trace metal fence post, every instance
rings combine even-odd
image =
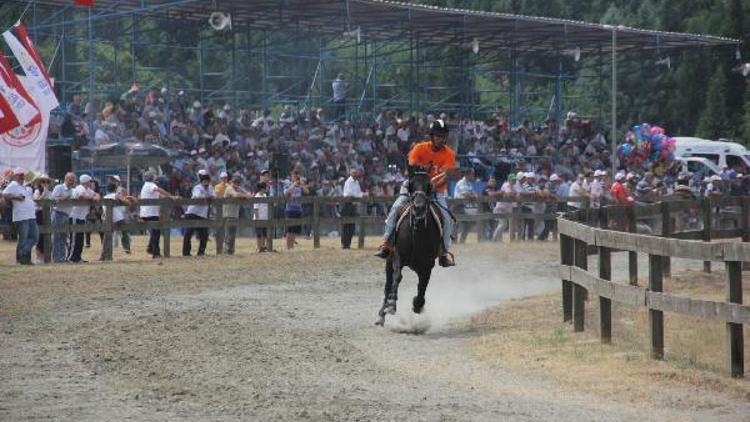
[[[569,280],[562,279],[562,298],[563,318],[563,322],[568,322],[572,320],[572,299],[573,283]],[[560,234],[560,250],[561,264],[564,265],[570,266],[574,265],[574,244],[573,239],[569,236]]]
[[[612,326],[611,315],[611,299],[600,296],[599,298],[600,328],[600,338],[602,343],[607,344],[611,343],[611,330]],[[611,252],[609,248],[601,246],[598,247],[599,258],[599,276],[601,279],[611,281]]]
[[[113,218],[113,211],[116,200],[105,200],[103,204],[105,215],[105,220],[103,230],[103,241],[102,260],[109,261],[113,260],[113,239],[114,235]]]
[[[215,227],[216,255],[222,255],[224,251],[224,247],[225,231],[226,223],[223,217],[223,209],[222,202],[223,202],[220,198],[219,201],[213,201],[209,200],[209,207],[213,202],[215,205],[215,221],[220,222],[221,225]],[[206,222],[210,222],[212,220],[207,219]]]
[[[161,233],[163,240],[163,244],[162,253],[164,257],[170,257],[171,253],[171,227],[164,228],[163,226],[159,229]],[[163,204],[159,207],[160,213],[160,218],[158,222],[161,225],[166,222],[170,221],[173,209],[173,203],[170,199],[170,201],[163,201]]]
[[[367,207],[367,203],[363,200],[359,204],[359,209],[358,218],[359,222],[358,233],[358,249],[363,249],[365,245],[366,228],[364,223],[366,216]]]
[[[313,238],[313,247],[316,249],[320,248],[320,201],[323,199],[320,197],[315,197],[313,201],[313,220],[312,224]]]

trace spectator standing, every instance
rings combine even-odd
[[[344,75],[340,72],[336,79],[332,83],[332,102],[334,106],[334,110],[333,119],[338,121],[339,120],[346,120],[346,104],[348,84],[344,79]]]
[[[93,183],[91,176],[85,174],[80,176],[79,181],[79,185],[74,188],[70,198],[83,201],[87,201],[91,200],[98,201],[101,197],[92,189]],[[82,253],[85,237],[83,232],[76,232],[73,236],[73,240],[68,260],[73,263],[84,263],[88,261],[82,260]],[[86,224],[86,219],[90,210],[90,204],[86,203],[87,204],[73,205],[70,216],[74,225],[82,225]]]
[[[17,168],[13,171],[13,179],[3,191],[1,196],[5,199],[12,202],[12,221],[16,228],[18,236],[16,251],[16,263],[23,265],[32,265],[31,253],[38,239],[38,229],[35,212],[36,206],[33,200],[33,192],[31,187],[23,185],[26,172],[25,169]]]
[[[497,227],[495,229],[492,236],[493,241],[502,241],[503,232],[509,228],[509,219],[508,215],[512,214],[513,209],[515,205],[514,202],[517,196],[516,178],[517,179],[516,174],[511,173],[503,184],[500,189],[500,197],[504,200],[497,202],[493,210],[493,214],[504,214],[507,216],[499,218]]]
[[[589,195],[587,190],[585,187],[584,174],[578,174],[577,178],[571,185],[567,196],[569,197],[580,198],[576,200],[568,202],[568,207],[574,211],[580,209],[582,206],[582,202],[579,202],[581,198],[588,198]]]
[[[53,262],[58,263],[66,261],[69,254],[69,248],[71,241],[71,237],[70,233],[59,232],[53,234]],[[65,174],[63,183],[56,185],[51,194],[51,198],[57,201],[71,199],[75,181],[75,173],[69,172]],[[72,205],[68,204],[56,204],[53,210],[52,221],[53,226],[57,228],[71,224],[71,220],[70,216],[72,209]]]
[[[191,256],[191,242],[193,233],[197,233],[199,241],[197,256],[204,256],[208,240],[208,227],[188,227],[183,238],[182,256]],[[211,184],[211,178],[210,174],[207,170],[203,169],[198,171],[199,183],[194,186],[192,192],[192,199],[211,198],[217,197]],[[200,205],[189,205],[183,218],[186,220],[208,220],[210,206],[207,204]]]
[[[343,195],[346,198],[362,198],[366,194],[362,192],[359,179],[361,175],[359,170],[353,168],[344,184]],[[342,225],[341,240],[342,249],[350,249],[353,236],[355,232],[356,225],[353,223],[346,223]],[[357,213],[356,204],[352,202],[344,202],[341,211],[341,217],[348,218],[356,217]]]
[[[156,177],[156,173],[149,170],[144,175],[145,182],[140,193],[140,198],[145,199],[176,198],[155,183]],[[161,232],[158,228],[150,229],[149,244],[148,242],[147,252],[152,255],[152,258],[157,258],[161,256],[160,251],[160,240]],[[153,221],[158,222],[160,219],[160,207],[157,205],[141,205],[139,214],[142,220],[147,221]]]
[[[474,190],[473,184],[475,180],[474,168],[468,168],[464,170],[463,176],[456,184],[454,192],[454,198],[463,200],[462,213],[466,215],[478,215],[478,210],[476,202],[477,196]],[[475,223],[470,221],[461,222],[461,233],[459,239],[459,243],[465,243],[468,234]]]
[[[126,192],[120,188],[119,183],[120,179],[119,176],[114,175],[109,177],[106,189],[106,194],[103,198],[120,202],[122,205],[113,206],[104,208],[103,218],[106,220],[108,211],[111,210],[112,214],[112,218],[113,230],[117,229],[121,234],[122,245],[126,255],[131,253],[129,233],[121,228],[126,222],[126,207],[130,206],[135,202],[134,198],[127,196]],[[103,247],[100,262],[105,259]]]
[[[235,251],[235,243],[238,227],[236,223],[239,218],[240,204],[237,203],[223,205],[223,216],[227,221],[227,231],[225,237],[225,245],[224,249],[227,254],[233,255]],[[223,197],[228,199],[249,198],[253,196],[249,193],[244,191],[241,186],[243,180],[240,175],[234,175],[231,180],[226,185]]]
[[[536,175],[534,172],[529,172],[525,174],[525,179],[521,183],[521,192],[525,199],[537,199],[538,195],[538,189]],[[533,240],[535,235],[535,218],[526,216],[523,220],[524,227],[523,230],[524,240]],[[522,208],[522,214],[533,214],[537,206],[536,202],[524,202]]]
[[[34,190],[33,199],[35,201],[51,199],[51,185],[52,181],[46,174],[39,174],[34,176],[31,185]],[[38,237],[36,245],[36,255],[37,262],[43,262],[44,244],[42,237]],[[44,224],[43,213],[42,207],[36,204],[35,216],[36,216],[37,227]]]
[[[589,196],[591,200],[591,208],[599,208],[602,204],[603,190],[603,186],[602,179],[605,173],[604,171],[600,170],[595,170],[593,176],[593,181],[589,185]]]
[[[624,183],[627,176],[622,172],[618,172],[615,176],[615,183],[612,185],[611,192],[617,205],[628,205],[633,203],[634,201],[630,195],[627,188]]]
[[[223,198],[225,194],[225,190],[229,184],[229,176],[226,171],[222,171],[219,176],[220,182],[216,184],[214,188],[217,198]]]
[[[298,172],[294,171],[291,176],[291,179],[284,190],[284,195],[287,200],[285,207],[285,215],[287,219],[300,219],[302,216],[302,204],[294,199],[310,192],[307,187],[302,181]],[[286,233],[286,247],[288,251],[294,248],[296,236],[301,233],[301,225],[288,225]]]
[[[271,249],[268,243],[268,227],[255,227],[257,247],[257,253],[271,251]],[[267,221],[269,218],[269,203],[255,203],[253,206],[253,219],[256,221]],[[262,181],[257,184],[256,189],[255,198],[268,198],[268,185]]]

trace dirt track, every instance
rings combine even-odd
[[[432,327],[425,335],[413,336],[371,326],[382,295],[382,264],[367,251],[326,250],[273,255],[154,261],[31,268],[3,267],[0,272],[0,420],[33,420],[45,418],[80,421],[125,420],[339,420],[344,421],[435,420],[668,420],[726,416],[707,412],[678,415],[672,410],[641,408],[595,399],[510,370],[488,366],[467,353],[467,342],[482,335],[482,327],[473,326],[464,318],[506,300],[558,288],[556,244],[520,246],[473,245],[459,250],[460,268],[436,271],[428,292],[425,318]],[[402,284],[400,310],[406,310],[415,289],[416,278],[409,273]]]

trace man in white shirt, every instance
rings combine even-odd
[[[155,184],[156,177],[156,173],[149,170],[144,175],[144,179],[145,183],[142,187],[140,194],[140,199],[145,199],[147,200],[165,198],[177,198]],[[158,222],[160,219],[160,207],[157,205],[140,205],[139,217],[144,221],[154,221]],[[157,258],[161,256],[159,243],[161,233],[159,229],[151,229],[148,243],[147,252],[152,255],[152,258]]]
[[[71,237],[70,233],[53,233],[53,262],[58,263],[66,261],[69,253],[68,249],[71,241]],[[65,174],[64,182],[55,186],[51,194],[51,198],[58,201],[69,199],[71,198],[76,178],[75,173],[69,172]],[[70,214],[72,210],[72,205],[68,204],[59,204],[54,207],[52,217],[52,222],[53,226],[58,227],[66,226],[71,224]]]
[[[105,207],[103,217],[106,222],[107,214],[111,209],[112,215],[113,231],[126,223],[126,206],[128,207],[134,203],[134,198],[128,195],[120,186],[121,181],[118,175],[110,175],[106,189],[107,193],[102,199],[116,200],[124,206],[119,206]],[[130,237],[128,232],[124,230],[119,230],[121,233],[122,246],[126,254],[131,254],[130,243]],[[104,247],[100,259],[104,261]]]
[[[240,203],[223,204],[223,217],[228,221],[226,225],[227,228],[225,237],[224,250],[228,255],[233,255],[235,251],[235,245],[236,235],[238,227],[236,223],[239,217]],[[239,174],[235,174],[228,182],[224,190],[224,198],[250,198],[253,196],[241,187],[242,178]]]
[[[475,176],[473,168],[468,168],[464,170],[463,176],[456,184],[454,192],[454,198],[465,200],[461,208],[466,215],[476,215],[478,212],[477,204],[473,201],[477,199],[477,196],[473,186],[475,180]],[[459,238],[459,243],[465,243],[467,237],[474,224],[473,222],[461,222],[461,234]]]
[[[343,193],[343,197],[361,198],[366,195],[362,192],[359,180],[361,174],[358,169],[350,169],[350,175],[344,183]],[[342,225],[341,240],[342,249],[350,249],[351,243],[356,227],[354,223],[347,223]],[[344,202],[341,211],[341,216],[347,218],[356,217],[357,215],[356,205],[351,202]]]
[[[589,194],[591,201],[591,207],[596,208],[600,208],[603,194],[603,189],[602,178],[606,173],[601,170],[596,170],[593,175],[594,177],[592,181],[589,186]]]
[[[77,204],[72,207],[70,215],[73,225],[84,225],[91,206],[88,202],[90,200],[98,201],[100,199],[99,195],[92,190],[92,180],[91,176],[85,174],[80,176],[79,181],[79,185],[74,188],[70,198],[87,202],[81,204]],[[81,256],[85,237],[83,232],[77,232],[73,234],[73,240],[68,258],[68,261],[74,263],[85,263]]]
[[[268,244],[267,227],[255,227],[257,246],[257,252],[266,252],[271,251],[270,247]],[[253,203],[253,219],[257,221],[264,221],[269,219],[269,203]],[[255,198],[267,198],[268,187],[266,183],[262,181],[257,184]]]
[[[193,233],[197,233],[199,244],[197,256],[204,256],[208,239],[208,227],[187,227],[183,239],[182,256],[191,256],[192,239]],[[198,171],[199,183],[193,187],[192,194],[192,199],[207,198],[216,198],[214,189],[211,185],[211,178],[210,174],[207,170],[203,169]],[[183,218],[187,220],[208,220],[209,208],[209,204],[201,204],[199,205],[189,205]]]
[[[516,186],[517,175],[511,173],[503,184],[500,189],[500,198],[505,199],[515,200],[519,194]],[[498,219],[498,224],[492,236],[493,241],[502,241],[502,236],[504,231],[509,228],[509,220],[508,216]],[[493,210],[493,214],[511,214],[515,205],[513,202],[498,201]]]
[[[578,174],[577,178],[571,185],[568,194],[569,197],[586,198],[590,195],[584,186],[584,174]],[[568,205],[572,210],[576,210],[581,208],[581,202],[575,201],[569,201]]]
[[[18,239],[16,250],[16,263],[23,265],[32,265],[31,253],[38,239],[38,227],[36,223],[36,206],[33,200],[33,191],[31,187],[23,185],[26,171],[20,168],[16,168],[13,173],[13,179],[2,193],[3,198],[12,202],[12,221],[16,227]]]
[[[333,120],[337,121],[340,120],[345,120],[346,116],[346,100],[348,84],[344,79],[344,75],[340,73],[332,83],[332,102],[334,106]]]

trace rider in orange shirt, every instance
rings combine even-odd
[[[456,154],[446,143],[449,131],[444,121],[439,119],[431,124],[430,138],[415,145],[408,154],[409,165],[427,167],[435,195],[435,200],[443,215],[443,245],[439,258],[439,264],[444,267],[456,265],[448,252],[453,231],[453,218],[448,211],[446,199],[448,177],[456,171]],[[388,257],[393,250],[393,234],[400,210],[408,200],[408,184],[406,181],[402,186],[399,196],[390,209],[386,222],[384,241],[380,247],[376,256],[383,258]]]

